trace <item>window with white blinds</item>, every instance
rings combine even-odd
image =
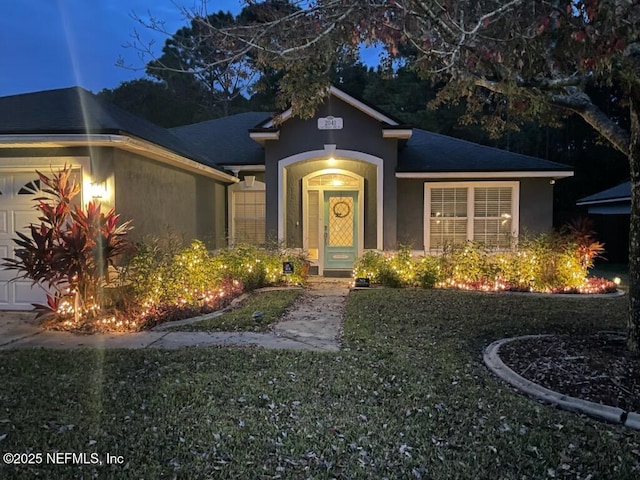
[[[427,251],[438,252],[450,246],[458,245],[471,240],[480,242],[491,248],[502,249],[510,248],[517,233],[518,191],[518,182],[484,182],[478,183],[459,182],[455,183],[425,183],[425,247]]]
[[[258,181],[254,181],[249,185],[245,182],[240,182],[229,187],[229,218],[231,223],[230,228],[230,244],[244,243],[256,245],[265,245],[266,215],[265,184]]]

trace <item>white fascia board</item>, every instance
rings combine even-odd
[[[475,178],[547,178],[558,179],[574,176],[574,171],[503,171],[501,172],[396,172],[396,178],[431,179]]]
[[[265,171],[265,165],[263,164],[257,164],[255,165],[222,165],[222,169],[223,168],[230,171],[236,171],[240,172],[245,171]]]
[[[278,140],[279,138],[280,130],[273,132],[250,132],[249,134],[250,138],[260,144],[260,145],[264,146],[265,142],[271,140]]]
[[[339,99],[359,110],[378,121],[386,123],[390,125],[398,125],[398,122],[385,115],[379,111],[365,104],[334,86],[329,87],[329,93]],[[281,123],[289,119],[292,115],[292,109],[290,108],[276,116],[277,120]],[[275,118],[263,125],[264,128],[270,128],[275,126]]]
[[[413,131],[411,128],[401,129],[393,129],[383,128],[383,138],[409,139],[412,135]]]
[[[39,148],[85,146],[95,146],[112,147],[143,154],[159,161],[216,179],[232,183],[240,181],[231,175],[182,156],[170,150],[147,141],[124,135],[102,134],[67,134],[65,135],[0,135],[0,148]]]
[[[600,200],[584,201],[580,201],[576,202],[576,205],[581,206],[586,205],[603,204],[608,203],[629,202],[631,201],[631,197],[615,197],[617,198],[604,199]]]
[[[341,100],[377,120],[391,125],[398,125],[398,122],[385,115],[379,111],[367,105],[344,92],[332,85],[329,90],[330,93]]]

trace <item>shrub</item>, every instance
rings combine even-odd
[[[415,268],[415,283],[422,288],[434,288],[437,284],[443,280],[442,273],[442,264],[441,257],[430,255],[421,258]]]
[[[113,209],[103,214],[100,203],[92,200],[85,209],[73,203],[81,188],[71,176],[71,166],[66,166],[49,177],[37,171],[44,192],[54,197],[50,199],[41,197],[35,199],[40,221],[39,225],[30,224],[28,233],[16,232],[18,238],[14,240],[17,246],[15,259],[4,258],[3,266],[7,269],[18,271],[18,278],[27,278],[47,289],[54,289],[53,294],[47,294],[48,305],[34,305],[42,313],[55,313],[61,310],[65,297],[72,296],[74,304],[67,302],[66,311],[73,314],[77,323],[82,315],[91,316],[104,306],[107,298],[102,292],[109,283],[109,265],[113,266],[115,258],[129,247],[126,235],[130,229],[130,222],[119,223],[119,217]]]
[[[362,277],[369,278],[372,283],[394,288],[398,288],[404,286],[411,286],[415,284],[415,272],[416,264],[412,257],[410,248],[406,246],[400,246],[397,252],[387,253],[383,253],[376,251],[365,251],[363,255],[356,259],[353,270],[355,277]]]

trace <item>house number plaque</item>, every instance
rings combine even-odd
[[[343,128],[343,119],[340,117],[327,116],[329,117],[322,117],[318,118],[318,130],[339,130]]]

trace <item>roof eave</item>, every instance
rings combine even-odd
[[[226,172],[209,166],[148,141],[124,134],[93,134],[29,135],[0,135],[0,148],[50,148],[84,146],[120,148],[138,154],[142,153],[161,162],[174,166],[218,180],[233,183],[239,182],[237,178]]]
[[[463,178],[547,178],[555,180],[570,177],[574,175],[574,171],[548,171],[524,170],[522,171],[453,171],[445,172],[441,171],[427,172],[396,172],[396,178],[421,179]]]

